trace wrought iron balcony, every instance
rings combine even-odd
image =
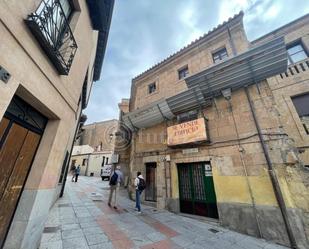
[[[48,56],[55,67],[61,75],[68,75],[71,66],[77,49],[77,45],[69,25],[68,18],[70,16],[71,12],[70,6],[62,6],[59,0],[42,0],[42,1],[38,8],[34,13],[30,14],[25,21],[42,48]]]

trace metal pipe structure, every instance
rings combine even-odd
[[[276,199],[278,203],[283,219],[290,242],[291,246],[291,247],[296,249],[298,248],[297,246],[295,237],[292,231],[292,229],[288,216],[287,209],[279,183],[278,179],[275,172],[273,168],[273,165],[270,158],[263,136],[261,132],[261,129],[257,119],[256,115],[250,96],[250,94],[247,87],[245,87],[245,91],[247,99],[249,103],[250,108],[253,118],[258,134],[259,139],[264,153],[268,168],[268,171],[274,191]]]
[[[73,149],[76,136],[80,126],[80,119],[82,114],[82,110],[80,110],[79,116],[77,120],[78,120],[75,131],[72,144],[71,147],[67,162],[65,168],[66,166],[65,172],[63,178],[63,182],[61,188],[61,190],[59,196],[60,198],[63,197],[65,187],[66,183],[66,181],[70,165],[69,167],[69,165],[72,154]]]
[[[207,107],[212,105],[212,99],[222,95],[222,90],[229,88],[234,91],[243,87],[246,85],[250,85],[278,74],[286,71],[287,65],[287,54],[284,39],[280,37],[235,56],[220,63],[215,64],[200,72],[188,77],[185,79],[188,89],[173,96],[167,97],[136,109],[124,115],[122,120],[130,130],[151,127],[167,120],[171,120],[179,114],[192,110]]]

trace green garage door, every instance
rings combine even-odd
[[[204,216],[214,218],[218,218],[216,199],[214,188],[211,166],[209,162],[200,162],[196,163],[192,163],[178,164],[179,187],[180,199],[180,212]]]

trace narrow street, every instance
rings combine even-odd
[[[160,211],[150,207],[142,206],[142,214],[137,214],[134,210],[134,202],[128,199],[126,194],[126,190],[122,190],[119,200],[119,205],[117,210],[108,207],[107,200],[109,194],[107,181],[102,182],[100,178],[80,176],[78,183],[74,183],[68,178],[64,197],[58,200],[50,211],[48,220],[45,226],[44,232],[42,237],[40,249],[106,249],[113,248],[117,249],[132,248],[150,249],[154,248],[163,249],[168,248],[213,249],[221,249],[225,248],[232,249],[284,249],[284,247],[268,243],[264,240],[251,237],[227,230],[214,223],[201,221],[174,214],[160,209]]]

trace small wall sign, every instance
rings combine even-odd
[[[188,149],[183,149],[182,152],[183,154],[187,154],[198,153],[198,148],[190,148]]]
[[[9,80],[11,76],[8,72],[9,71],[5,70],[1,65],[0,68],[0,80],[1,80],[5,83],[7,83]]]
[[[204,168],[205,166],[205,176],[207,177],[208,176],[212,176],[212,169],[210,164],[205,164]]]

